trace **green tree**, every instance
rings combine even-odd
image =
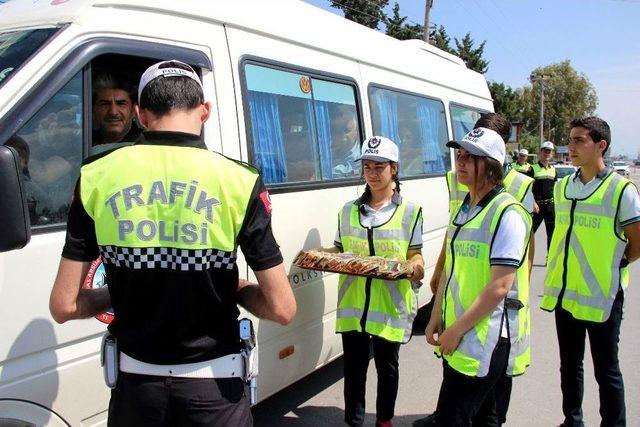
[[[406,24],[407,16],[401,17],[400,14],[400,5],[396,2],[392,10],[393,14],[391,17],[385,17],[386,30],[386,34],[399,40],[418,39],[422,39],[424,32],[424,26],[419,24]]]
[[[343,11],[345,18],[361,24],[373,29],[377,29],[381,21],[384,22],[386,18],[386,15],[383,9],[388,5],[389,0],[331,0],[331,7],[337,8]]]
[[[478,72],[483,74],[487,72],[489,62],[483,59],[484,48],[486,43],[486,40],[481,43],[477,48],[474,48],[474,41],[471,37],[471,33],[467,33],[463,39],[461,40],[454,38],[456,47],[453,52],[453,53],[461,58],[465,63],[467,67]]]
[[[565,145],[568,137],[569,129],[569,123],[572,119],[594,114],[598,102],[597,93],[585,74],[576,72],[568,59],[562,62],[536,68],[530,75],[530,86],[525,86],[522,93],[523,109],[523,120],[527,132],[540,137],[539,129],[540,115],[540,93],[541,83],[544,87],[544,140],[549,140],[559,145]]]
[[[504,83],[490,82],[489,85],[489,89],[494,102],[494,108],[495,112],[502,114],[509,120],[513,122],[522,120],[522,114],[524,109],[521,91],[515,90]]]
[[[447,33],[445,28],[443,25],[439,25],[439,26],[430,32],[429,38],[432,44],[440,49],[450,53],[455,53],[450,45],[451,41],[450,37]]]

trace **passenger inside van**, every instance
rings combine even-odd
[[[94,78],[93,85],[93,112],[94,122],[98,127],[92,131],[92,142],[94,146],[101,144],[109,144],[135,141],[141,133],[141,129],[134,120],[137,91],[136,86],[126,81],[126,77],[111,73],[101,73]]]

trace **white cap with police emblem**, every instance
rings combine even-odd
[[[542,143],[541,148],[542,149],[554,150],[554,144],[550,141],[546,141]]]
[[[518,155],[526,156],[530,155],[529,154],[528,150],[523,148],[518,151]]]
[[[387,138],[379,136],[373,136],[363,142],[361,149],[361,156],[358,160],[371,160],[379,162],[385,162],[387,161],[398,162],[399,154],[398,146],[394,142]]]
[[[162,61],[155,64],[150,67],[142,74],[138,88],[138,102],[140,102],[140,98],[144,88],[153,80],[160,77],[187,77],[197,82],[202,90],[202,84],[198,76],[195,72],[192,67],[185,63],[175,60],[171,60],[169,61]],[[181,66],[180,67],[172,66],[173,64]]]
[[[505,145],[504,141],[498,133],[490,129],[480,127],[473,130],[466,134],[461,141],[451,141],[447,143],[447,147],[458,148],[462,148],[469,152],[470,154],[483,157],[489,157],[494,159],[503,164],[506,156]]]

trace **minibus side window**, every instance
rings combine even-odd
[[[461,140],[466,134],[472,130],[476,122],[481,116],[482,112],[466,107],[454,105],[450,105],[453,131],[455,141],[456,140]]]
[[[400,176],[407,177],[429,175],[443,175],[450,166],[449,153],[445,146],[448,138],[445,112],[443,103],[433,99],[372,86],[370,90],[372,113],[373,128],[376,135],[384,136],[394,141],[399,147],[399,157]]]
[[[354,161],[359,157],[361,136],[354,87],[343,83],[325,80],[298,73],[280,70],[253,64],[245,64],[245,73],[249,115],[248,119],[252,146],[252,161],[261,171],[266,184],[317,182],[359,177],[360,173],[359,162]]]
[[[15,134],[7,140],[5,144],[14,147],[21,158],[22,173],[26,191],[28,207],[32,228],[65,223],[83,155],[83,94],[82,71],[78,73],[59,91]]]

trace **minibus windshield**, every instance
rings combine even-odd
[[[45,29],[36,29],[5,32],[0,32],[0,88],[7,81],[13,72],[14,72],[44,44],[57,30],[57,28],[47,28]]]

